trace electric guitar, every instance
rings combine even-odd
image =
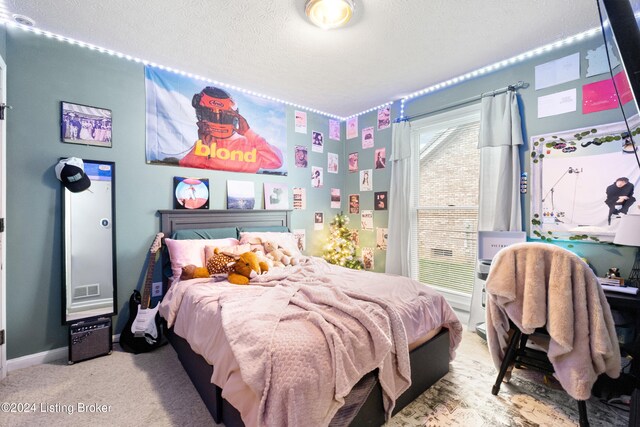
[[[158,313],[159,307],[159,303],[153,308],[149,308],[154,268],[158,259],[163,233],[158,233],[155,238],[150,248],[149,261],[144,286],[141,293],[135,289],[129,301],[129,318],[120,336],[120,344],[124,350],[137,354],[150,351],[164,344],[162,337],[162,329],[160,323],[160,318]]]

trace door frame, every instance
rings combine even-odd
[[[5,330],[5,344],[0,346],[0,380],[6,377],[7,371],[6,346],[7,348],[6,318],[6,231],[0,233],[0,330]],[[0,218],[4,218],[6,230],[6,127],[7,109],[5,109],[5,120],[0,120]],[[6,71],[7,67],[3,57],[0,55],[0,103],[6,104],[7,96]]]

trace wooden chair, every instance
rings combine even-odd
[[[511,366],[518,368],[522,366],[529,367],[553,375],[554,369],[544,351],[533,349],[526,346],[530,336],[519,330],[516,325],[510,322],[512,334],[495,383],[492,388],[492,394],[497,395],[500,389],[501,384]],[[588,427],[589,425],[586,407],[586,402],[583,400],[578,400],[579,422],[580,427]],[[545,328],[537,328],[533,335],[549,337]]]

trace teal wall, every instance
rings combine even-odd
[[[142,281],[147,250],[159,226],[156,210],[172,208],[172,177],[188,175],[209,178],[211,185],[211,209],[225,209],[226,180],[250,180],[256,182],[256,199],[262,209],[262,185],[265,181],[286,183],[290,187],[305,187],[307,192],[307,209],[292,213],[292,229],[306,229],[307,254],[320,255],[328,233],[328,224],[336,213],[347,210],[348,194],[361,193],[360,210],[374,210],[374,231],[360,231],[360,247],[376,247],[376,227],[387,227],[389,211],[375,211],[373,205],[374,192],[389,190],[390,168],[376,170],[373,163],[375,149],[385,146],[387,158],[391,155],[391,129],[376,130],[376,111],[360,116],[358,137],[347,140],[343,122],[341,142],[328,139],[328,118],[308,112],[308,132],[304,134],[294,132],[293,108],[287,107],[288,177],[230,173],[145,164],[145,98],[143,65],[14,29],[0,32],[0,51],[8,66],[8,103],[13,106],[7,121],[7,353],[9,359],[65,346],[67,329],[61,325],[61,185],[55,178],[54,165],[60,157],[74,156],[89,159],[114,161],[116,165],[117,278],[119,310],[123,310],[131,292]],[[530,88],[519,90],[525,140],[542,133],[619,121],[622,115],[616,109],[582,116],[580,111],[537,120],[537,97],[606,78],[601,76],[571,82],[534,92],[534,66],[579,51],[583,59],[582,76],[586,67],[584,56],[587,50],[603,44],[599,37],[587,40],[411,101],[406,105],[406,116],[421,114],[451,103],[522,80],[531,84]],[[59,120],[61,100],[111,109],[113,113],[113,149],[60,143]],[[623,275],[629,274],[635,249],[577,242],[573,250],[588,259],[600,274],[611,266],[621,267]],[[359,173],[348,173],[347,154],[359,152],[359,169],[373,169],[373,191],[359,192]],[[308,146],[309,168],[296,168],[293,163],[294,145]],[[340,174],[327,174],[326,152],[338,153],[340,157]],[[324,185],[322,189],[311,188],[311,165],[324,168]],[[311,151],[311,133],[314,129],[325,135],[324,154]],[[375,148],[362,149],[361,142],[362,128],[374,126]],[[330,188],[341,188],[342,209],[330,209]],[[384,271],[386,251],[374,249],[375,271]],[[313,213],[324,212],[325,226],[320,232],[313,229]],[[529,202],[527,194],[523,198],[524,224],[529,225]],[[360,229],[360,215],[349,215],[351,228]],[[522,152],[524,170],[529,171],[528,144]],[[126,311],[113,321],[120,327],[126,320]],[[398,117],[400,105],[397,101],[392,108],[392,118]],[[558,242],[564,247],[570,242]]]
[[[156,210],[173,208],[172,189],[174,176],[195,176],[209,179],[211,187],[210,209],[226,209],[226,179],[255,181],[257,208],[264,208],[262,184],[266,181],[285,183],[291,188],[298,186],[307,188],[307,210],[292,213],[292,229],[306,229],[307,253],[320,255],[321,243],[315,238],[323,236],[327,231],[313,231],[313,211],[323,211],[328,218],[340,209],[330,209],[329,188],[342,188],[341,174],[327,174],[326,152],[340,153],[340,170],[344,171],[343,142],[328,139],[328,118],[308,112],[308,134],[294,133],[293,109],[287,107],[288,177],[232,173],[145,164],[145,102],[144,69],[140,64],[14,29],[7,29],[6,34],[6,51],[3,55],[8,66],[8,104],[13,106],[7,121],[7,301],[7,355],[10,359],[67,345],[67,328],[61,325],[61,185],[55,176],[54,167],[60,157],[74,156],[86,159],[114,161],[116,166],[116,225],[118,304],[120,316],[113,319],[118,331],[127,319],[126,304],[131,293],[143,281],[146,255],[159,225]],[[60,102],[64,101],[112,109],[113,125],[113,148],[92,147],[60,142]],[[309,153],[309,168],[296,168],[292,162],[295,145],[307,145]],[[325,136],[324,154],[311,152],[311,130],[323,132]],[[324,185],[322,189],[311,188],[311,165],[324,167]],[[5,44],[5,31],[0,33],[0,53]]]

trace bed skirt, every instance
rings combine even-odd
[[[208,364],[203,357],[195,353],[185,339],[175,334],[170,328],[167,335],[178,356],[180,361],[213,418],[216,423],[223,423],[227,427],[239,427],[244,426],[238,411],[221,396],[222,390],[210,382],[214,367]],[[411,351],[409,355],[410,359],[412,385],[397,399],[393,414],[397,413],[449,372],[449,331],[444,327],[440,332],[428,341]],[[362,378],[347,397],[345,404],[339,411],[331,422],[331,426],[382,426],[385,421],[381,387],[374,370]]]

